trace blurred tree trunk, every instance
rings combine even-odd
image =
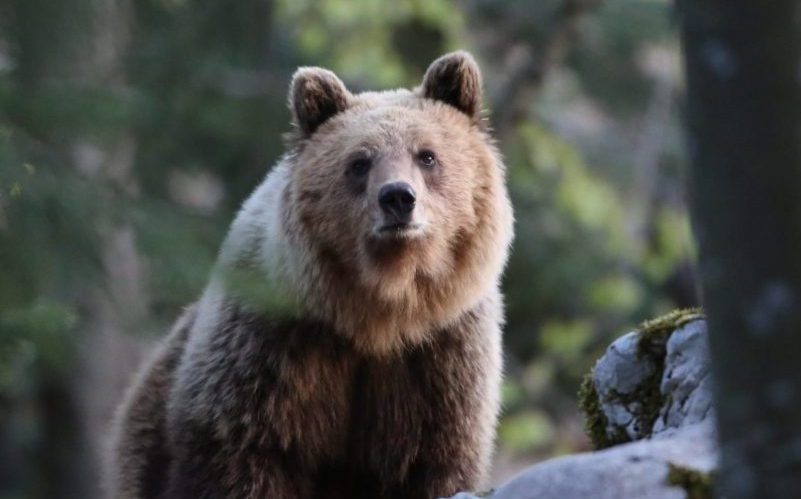
[[[793,1],[757,2],[750,0],[684,0],[679,2],[687,75],[691,198],[695,229],[700,248],[700,268],[703,295],[709,319],[714,372],[717,384],[716,403],[722,454],[721,494],[728,498],[797,498],[801,487],[801,275],[801,68],[801,30],[799,4]]]
[[[95,227],[103,279],[98,282],[77,282],[62,292],[71,296],[81,310],[84,335],[80,337],[74,379],[54,379],[45,373],[41,404],[45,412],[41,486],[36,492],[40,497],[93,497],[97,495],[103,445],[113,407],[139,355],[138,343],[124,333],[126,328],[141,320],[146,310],[140,258],[137,252],[133,228],[127,218],[114,216],[122,211],[115,204],[125,205],[125,198],[136,194],[136,184],[131,174],[134,150],[133,138],[119,130],[104,130],[105,135],[51,128],[45,123],[38,123],[40,133],[59,153],[61,163],[73,168],[76,174],[91,181],[92,193],[107,207],[86,223]],[[16,73],[22,97],[32,106],[54,95],[66,97],[83,96],[90,105],[95,91],[119,92],[123,89],[122,61],[128,39],[129,5],[127,0],[16,0],[14,10],[15,36],[18,48]],[[71,116],[71,120],[81,120],[82,116]]]

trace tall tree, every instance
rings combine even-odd
[[[92,188],[83,193],[97,200],[92,218],[82,221],[94,231],[95,252],[100,272],[96,279],[87,275],[67,284],[64,298],[82,312],[81,332],[71,377],[46,372],[42,374],[41,406],[44,441],[40,447],[41,481],[29,494],[35,497],[90,497],[96,492],[105,431],[114,401],[126,380],[130,368],[120,367],[135,361],[136,344],[123,334],[128,325],[141,320],[145,310],[142,269],[132,225],[117,206],[124,199],[135,195],[137,188],[132,172],[135,147],[129,134],[98,122],[109,113],[96,109],[103,102],[116,103],[124,88],[123,64],[129,29],[129,1],[69,0],[54,3],[40,0],[17,0],[14,4],[14,40],[16,48],[16,78],[22,103],[16,119],[22,129],[31,130],[47,145],[54,159],[53,169],[61,169],[60,175],[83,179]],[[86,256],[74,255],[65,265],[78,265]],[[51,108],[37,114],[42,102],[52,103]],[[68,120],[70,126],[59,126],[59,113]],[[41,230],[51,230],[43,220]]]
[[[689,133],[691,209],[700,251],[700,269],[703,295],[709,319],[722,462],[721,493],[728,498],[777,498],[796,497],[801,489],[801,254],[801,68],[801,10],[795,1],[755,2],[751,0],[679,0],[686,65]]]

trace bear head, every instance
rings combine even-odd
[[[288,139],[287,178],[281,205],[283,226],[293,255],[293,280],[306,314],[332,325],[364,352],[386,354],[424,341],[486,297],[496,299],[498,283],[512,235],[512,213],[505,185],[505,168],[482,117],[481,76],[475,60],[467,52],[454,52],[432,62],[419,87],[412,90],[352,93],[333,72],[320,68],[299,68],[292,80],[288,99],[295,129]]]

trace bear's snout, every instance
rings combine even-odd
[[[408,224],[411,220],[416,201],[416,194],[412,186],[405,182],[392,182],[382,186],[379,192],[378,197],[379,204],[386,217],[386,221],[388,225]]]

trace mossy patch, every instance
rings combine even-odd
[[[668,471],[667,482],[672,486],[683,488],[687,493],[687,499],[712,499],[714,496],[714,473],[707,473],[671,463],[668,463]]]
[[[657,318],[643,322],[637,329],[639,334],[638,351],[638,356],[641,358],[648,356],[656,360],[663,361],[665,357],[665,353],[666,344],[672,332],[680,328],[690,322],[704,318],[704,315],[701,309],[696,307],[675,310]]]
[[[580,410],[583,412],[585,421],[584,425],[586,433],[596,449],[608,447],[606,430],[607,420],[601,408],[598,394],[593,382],[593,374],[591,370],[583,379],[578,392],[578,401]]]
[[[666,398],[661,391],[661,382],[664,372],[667,342],[673,332],[690,322],[704,318],[701,308],[678,309],[659,317],[642,323],[637,329],[639,336],[637,347],[638,358],[648,359],[655,368],[653,372],[630,394],[617,394],[620,401],[627,405],[636,402],[640,404],[640,410],[637,418],[639,422],[638,433],[639,438],[649,437],[661,409],[667,402]]]
[[[637,434],[635,439],[648,438],[652,433],[652,429],[661,409],[666,401],[660,389],[663,370],[658,367],[647,377],[630,393],[620,393],[613,389],[608,397],[609,401],[615,401],[625,406],[634,413],[636,423],[634,428]]]
[[[637,329],[639,337],[637,345],[637,354],[640,359],[646,360],[653,366],[653,370],[631,393],[622,393],[612,390],[603,402],[616,402],[624,405],[635,413],[637,440],[651,436],[653,426],[667,400],[661,391],[661,381],[663,376],[666,353],[666,344],[672,332],[690,322],[703,318],[703,312],[698,308],[676,310],[660,317],[642,323]],[[600,449],[627,442],[632,440],[624,428],[620,427],[613,428],[614,434],[610,435],[608,421],[603,412],[599,396],[593,382],[593,375],[591,371],[584,379],[579,390],[579,406],[585,417],[585,430],[596,448]]]
[[[607,431],[608,421],[601,408],[600,401],[597,391],[594,385],[592,371],[584,377],[578,393],[579,401],[579,406],[585,417],[585,431],[596,449],[601,449],[610,447],[630,440],[624,429],[618,427],[615,434],[610,436]]]

